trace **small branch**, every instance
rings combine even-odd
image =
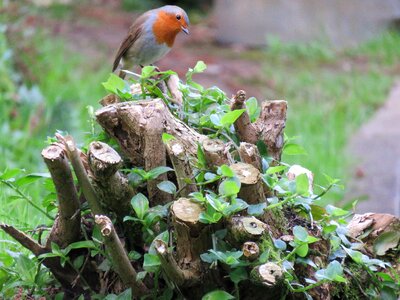
[[[199,279],[195,273],[190,270],[184,270],[179,267],[171,252],[168,251],[168,246],[164,241],[160,240],[155,240],[155,249],[159,258],[160,258],[162,268],[167,275],[173,282],[179,286],[190,286],[196,283]]]
[[[120,277],[124,284],[132,288],[132,292],[134,297],[140,297],[148,293],[148,289],[147,288],[142,281],[137,279],[137,273],[133,267],[126,253],[110,219],[103,215],[95,215],[95,222],[99,227],[102,235],[104,239],[104,243],[107,251],[110,256],[115,270]]]
[[[35,256],[38,256],[43,253],[48,252],[46,248],[39,244],[29,236],[27,235],[23,232],[17,229],[12,226],[4,224],[0,224],[0,228],[15,239],[16,240],[24,247],[31,251]]]
[[[54,217],[53,217],[37,205],[26,195],[16,186],[10,182],[6,180],[0,180],[0,182],[4,184],[16,192],[21,198],[25,200],[33,207],[39,211],[49,219],[54,221]]]
[[[91,184],[81,159],[80,154],[78,150],[72,137],[68,135],[65,139],[65,145],[67,150],[68,156],[70,160],[74,170],[80,186],[85,197],[88,202],[93,214],[102,214],[102,210],[100,205],[96,194]]]

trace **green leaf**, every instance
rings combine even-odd
[[[166,144],[171,141],[176,139],[175,138],[173,135],[167,133],[163,133],[162,136],[162,140],[164,144]]]
[[[73,260],[73,265],[76,269],[80,269],[82,266],[85,258],[84,255],[81,255],[79,256]]]
[[[350,212],[334,206],[332,205],[327,205],[326,208],[327,213],[331,215],[333,217],[342,217],[348,215]]]
[[[200,169],[205,169],[207,166],[206,158],[203,150],[201,145],[199,144],[198,143],[197,152],[198,164]]]
[[[111,73],[107,81],[102,83],[103,87],[109,92],[115,94],[120,97],[124,99],[131,99],[132,95],[130,93],[130,87],[126,81],[125,81],[115,74]]]
[[[76,249],[88,248],[89,249],[97,249],[97,248],[93,241],[85,240],[86,241],[81,241],[72,243],[66,247],[66,254],[70,252],[71,250]]]
[[[398,231],[388,231],[390,232],[385,232],[379,235],[377,239],[374,241],[373,248],[375,254],[379,256],[381,256],[385,255],[388,250],[395,248],[399,244],[400,238],[400,232]]]
[[[0,176],[0,179],[4,180],[8,180],[16,176],[25,172],[25,170],[23,169],[15,168],[13,169],[8,169],[3,172]]]
[[[297,144],[291,143],[287,143],[289,144],[285,144],[283,151],[284,154],[289,155],[307,155],[307,153],[303,147]]]
[[[218,168],[218,174],[219,174],[226,177],[232,177],[236,176],[235,172],[229,167],[227,165],[223,165]]]
[[[230,111],[223,115],[221,119],[221,126],[226,127],[228,127],[234,123],[245,111],[245,109],[240,109],[242,110],[236,110]]]
[[[205,71],[207,67],[207,65],[203,62],[205,61],[198,61],[193,69],[193,73],[201,73]]]
[[[224,180],[219,186],[219,194],[220,194],[226,197],[233,196],[238,194],[240,190],[240,182],[237,181],[231,178]]]
[[[274,242],[275,249],[276,248],[283,251],[286,250],[287,246],[287,244],[283,241],[280,239],[275,239]]]
[[[293,233],[295,237],[299,240],[303,242],[307,242],[308,232],[303,227],[299,226],[295,226],[293,229]]]
[[[266,170],[266,174],[271,175],[269,174],[279,173],[287,169],[289,167],[285,166],[281,165],[281,166],[270,167]]]
[[[303,257],[307,256],[309,248],[308,244],[306,243],[303,244],[297,247],[295,252],[298,256]]]
[[[177,190],[175,184],[170,181],[163,181],[159,183],[158,182],[157,186],[160,190],[170,194],[174,194]]]
[[[330,263],[329,264],[326,269],[324,275],[329,279],[333,281],[342,282],[346,282],[346,280],[343,276],[343,268],[339,262],[335,260]]]
[[[169,167],[163,166],[159,166],[147,172],[147,178],[145,179],[150,180],[155,179],[162,174],[163,174],[169,171],[173,171],[173,169]]]
[[[300,174],[295,178],[296,182],[296,193],[297,193],[302,196],[307,196],[310,194],[309,189],[309,180],[306,174]]]
[[[201,213],[199,216],[199,221],[203,223],[208,224],[216,223],[222,218],[222,214],[218,212],[209,204],[208,203],[206,211]]]
[[[220,116],[217,114],[211,114],[210,116],[210,120],[215,127],[222,127],[221,120]]]
[[[143,79],[145,79],[150,77],[154,75],[156,66],[145,66],[142,68],[141,77]]]
[[[51,177],[49,173],[33,173],[22,177],[15,181],[15,186],[20,187],[34,182],[40,179],[45,178],[51,178]]]
[[[138,218],[142,220],[149,209],[149,202],[147,198],[141,193],[138,194],[131,198],[131,204]]]
[[[258,118],[260,114],[261,110],[261,108],[259,107],[257,99],[253,97],[250,97],[246,102],[246,106],[248,113],[250,117],[251,122],[255,122]]]
[[[215,290],[213,291],[208,293],[202,297],[202,300],[228,300],[235,299],[235,297],[228,293],[222,290]]]
[[[144,270],[148,271],[149,272],[154,272],[158,271],[159,267],[161,264],[160,260],[158,256],[154,254],[150,254],[146,253],[145,255],[144,253],[144,259],[143,266]]]
[[[263,214],[264,213],[264,209],[267,207],[267,203],[266,202],[262,202],[262,203],[251,205],[248,206],[247,211],[249,215],[258,216]]]

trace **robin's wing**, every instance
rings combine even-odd
[[[138,38],[143,30],[143,26],[149,15],[150,14],[146,13],[142,15],[131,25],[128,34],[121,44],[115,57],[113,65],[113,71],[112,69],[113,73],[117,68],[121,59],[128,50],[134,43]]]

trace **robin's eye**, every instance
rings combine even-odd
[[[177,20],[180,20],[181,19],[181,15],[177,14],[176,17]]]

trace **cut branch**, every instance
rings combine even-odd
[[[116,272],[120,277],[123,283],[128,286],[132,288],[132,292],[133,296],[137,297],[141,297],[149,292],[147,288],[142,281],[137,278],[137,273],[131,264],[126,252],[121,242],[118,237],[113,225],[111,221],[108,217],[101,215],[95,215],[95,222],[99,227],[102,235],[104,239],[104,243],[107,251],[111,258],[113,266]]]
[[[203,142],[202,144],[207,163],[210,168],[215,168],[224,164],[228,165],[233,161],[231,156],[229,152],[229,146],[226,145],[223,141],[215,139],[212,139],[206,138]]]
[[[167,245],[164,241],[160,240],[155,240],[155,249],[159,258],[160,258],[161,266],[164,271],[169,278],[176,284],[180,287],[185,286],[190,286],[198,282],[198,278],[196,273],[189,270],[180,268],[172,254],[168,249]]]
[[[239,162],[230,166],[237,176],[241,184],[241,187],[238,196],[249,204],[256,204],[265,202],[266,200],[264,192],[263,183],[261,177],[260,171],[253,166],[249,164]]]
[[[181,198],[172,204],[171,209],[172,220],[177,239],[177,261],[180,267],[185,270],[190,270],[199,281],[204,274],[202,263],[199,255],[211,248],[210,228],[205,224],[199,222],[200,215],[204,210],[201,205],[185,198]]]
[[[193,172],[192,168],[190,164],[190,158],[188,157],[182,144],[181,144],[175,139],[166,143],[166,148],[173,166],[175,172],[180,193],[183,197],[188,196],[190,193],[198,191],[197,187],[193,179]]]
[[[261,172],[262,172],[262,161],[261,156],[258,149],[256,145],[244,142],[240,143],[239,151],[239,155],[242,162],[253,166]]]
[[[132,214],[133,210],[130,204],[130,200],[134,196],[135,192],[129,184],[127,178],[117,170],[122,166],[122,160],[118,153],[112,148],[106,144],[101,142],[93,142],[89,145],[88,158],[88,162],[93,175],[91,177],[93,186],[104,209],[114,212],[122,221],[123,217]]]
[[[267,225],[256,218],[252,216],[235,216],[228,219],[227,223],[227,227],[229,235],[228,238],[231,240],[232,244],[241,245],[246,242],[251,241],[256,241],[260,239],[266,231],[268,229]]]
[[[271,101],[266,101],[262,103],[262,106],[260,116],[255,123],[251,123],[247,110],[238,118],[234,124],[237,133],[239,137],[240,141],[255,144],[260,140],[264,142],[267,147],[269,155],[276,161],[280,161],[282,149],[284,144],[283,131],[285,127],[286,120],[287,102],[283,100],[275,100]],[[234,97],[231,106],[231,110],[241,109],[245,109],[245,100],[246,96],[244,91],[238,91]]]
[[[58,144],[54,144],[42,150],[42,156],[49,170],[56,189],[59,206],[59,214],[47,241],[48,246],[52,242],[57,243],[62,249],[69,245],[69,244],[78,240],[80,236],[80,221],[81,217],[79,212],[80,208],[78,196],[74,183],[70,167],[64,149]]]

